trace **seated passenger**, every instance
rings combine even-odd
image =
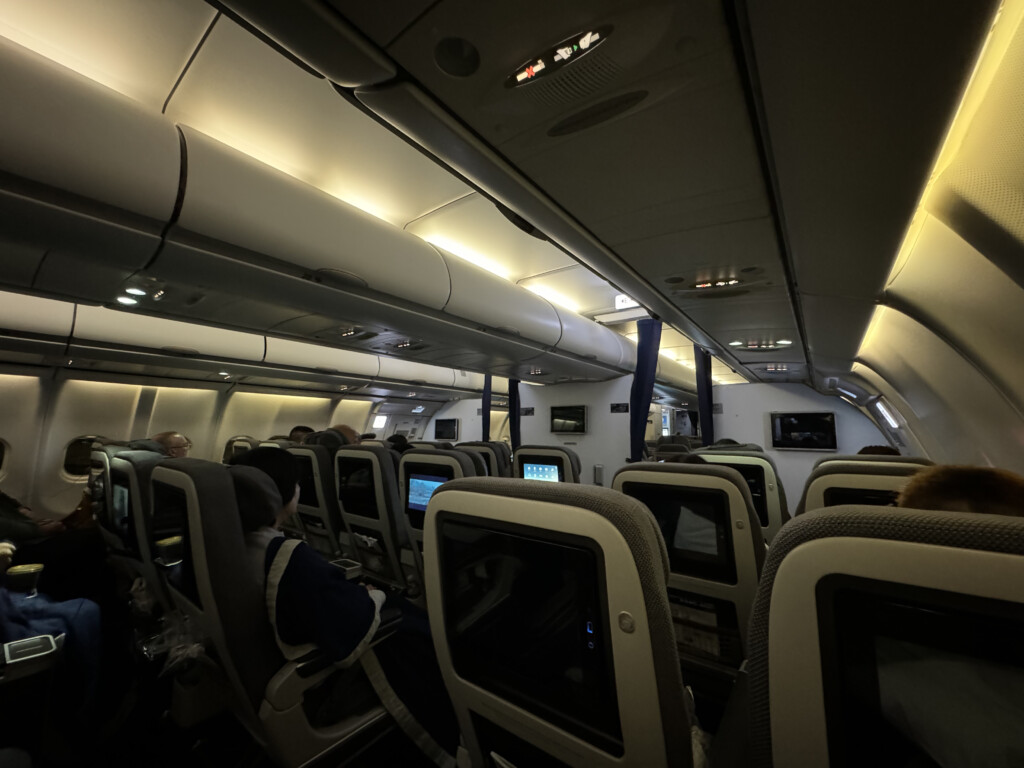
[[[1024,516],[1024,478],[1006,470],[988,467],[944,465],[923,468],[913,475],[899,496],[896,506],[920,509],[955,511],[1016,516]]]
[[[329,428],[340,433],[345,437],[349,444],[356,445],[361,442],[360,434],[351,426],[342,424],[337,424]]]
[[[887,445],[869,445],[861,448],[857,453],[857,455],[873,455],[896,456],[901,456],[900,452],[896,449]]]
[[[412,447],[404,435],[396,434],[387,438],[386,441],[390,448],[401,453],[411,449]]]
[[[235,457],[231,463],[255,467],[271,477],[285,503],[273,519],[256,520],[242,512],[247,546],[254,559],[255,576],[267,584],[268,600],[277,610],[271,620],[286,656],[290,647],[312,644],[338,662],[351,662],[360,659],[378,695],[406,733],[439,765],[450,765],[458,745],[458,727],[435,657],[426,614],[399,598],[389,598],[380,589],[347,581],[343,572],[323,559],[304,542],[287,543],[279,528],[296,510],[299,496],[298,463],[292,454],[272,448],[258,448]],[[343,678],[323,703],[316,719],[322,723],[334,722],[345,711],[351,680]],[[380,610],[386,601],[401,610],[402,620],[396,633],[366,652],[379,623]]]
[[[298,444],[302,443],[306,435],[311,434],[316,430],[314,430],[308,426],[298,425],[291,429],[288,435],[288,439]]]
[[[160,432],[149,439],[163,446],[165,454],[172,458],[178,458],[187,457],[192,446],[191,441],[186,437],[180,433],[174,431]]]

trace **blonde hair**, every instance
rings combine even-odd
[[[922,469],[913,475],[899,497],[897,506],[921,509],[957,511],[1014,516],[1024,516],[1024,478],[1007,470],[987,467],[940,465]]]

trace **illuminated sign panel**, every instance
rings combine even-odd
[[[588,31],[582,32],[563,41],[542,54],[522,65],[506,79],[506,87],[516,87],[530,83],[555,72],[593,50],[606,40],[612,31],[612,27],[607,26]]]

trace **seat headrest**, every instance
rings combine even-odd
[[[236,502],[243,529],[247,532],[273,524],[278,513],[283,507],[281,496],[272,478],[264,472],[254,467],[242,465],[234,465],[228,467],[234,485]]]
[[[332,453],[339,448],[350,444],[349,440],[341,432],[329,428],[322,431],[309,434],[303,439],[303,445],[318,445],[326,447]]]

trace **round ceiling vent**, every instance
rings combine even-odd
[[[442,39],[436,46],[434,53],[435,62],[440,69],[447,74],[454,77],[468,77],[476,73],[480,65],[480,54],[476,47],[466,39],[455,37]]]

